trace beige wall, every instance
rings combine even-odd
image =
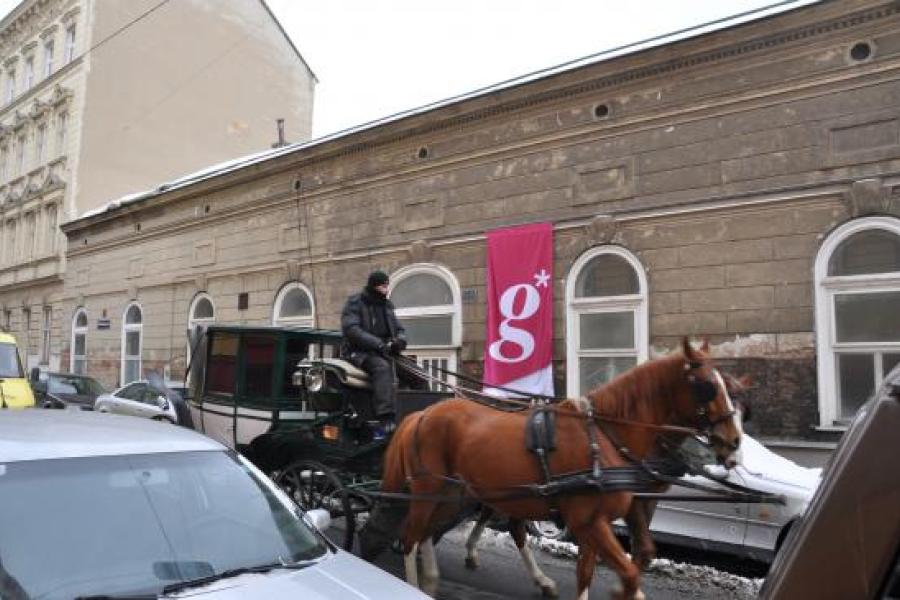
[[[78,214],[118,197],[149,188],[214,163],[266,149],[276,140],[276,118],[285,118],[288,141],[303,141],[310,138],[314,79],[261,1],[178,0],[169,2],[92,52],[87,80],[87,95],[82,125],[79,170],[76,176]],[[93,15],[92,37],[94,45],[158,3],[153,0],[96,0]]]
[[[70,271],[65,281],[68,307],[87,306],[92,318],[104,309],[118,317],[131,299],[146,303],[147,365],[167,361],[175,377],[182,366],[189,301],[201,290],[213,297],[221,323],[269,323],[275,294],[286,281],[299,281],[314,290],[319,327],[337,327],[341,304],[376,266],[391,271],[412,263],[431,262],[451,270],[464,292],[462,362],[478,374],[485,335],[485,230],[520,223],[551,221],[555,227],[555,361],[558,390],[564,390],[566,352],[564,291],[571,264],[589,248],[605,244],[623,245],[639,259],[649,278],[650,345],[659,352],[670,349],[682,335],[710,335],[715,353],[737,372],[750,371],[756,378],[756,417],[769,434],[806,438],[817,420],[812,265],[822,239],[836,226],[856,216],[876,212],[900,215],[900,138],[871,134],[900,121],[900,15],[862,1],[814,6],[772,19],[562,74],[317,145],[68,225]],[[97,374],[115,381],[118,329],[92,333],[88,343]],[[867,39],[879,50],[871,60],[851,61],[848,48]],[[237,311],[237,297],[249,293],[249,309]],[[598,103],[610,106],[608,117],[595,114]]]

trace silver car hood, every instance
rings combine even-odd
[[[339,551],[308,567],[298,570],[276,570],[262,574],[249,574],[223,580],[201,587],[188,589],[162,598],[191,598],[217,600],[252,600],[256,599],[287,600],[332,600],[336,598],[347,600],[421,600],[430,598],[390,574],[346,552]]]

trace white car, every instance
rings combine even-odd
[[[98,396],[94,403],[94,410],[99,412],[119,414],[149,418],[169,423],[179,423],[179,419],[175,404],[176,400],[167,396],[170,393],[146,380],[140,380],[128,384],[110,393],[106,393]]]
[[[75,598],[186,598],[218,600],[267,600],[352,598],[358,600],[423,600],[428,597],[393,576],[335,547],[317,530],[328,526],[327,511],[301,512],[284,493],[243,457],[199,433],[180,427],[161,427],[146,420],[77,411],[16,411],[0,416],[0,596],[4,600],[71,600]]]
[[[741,446],[743,457],[742,464],[729,471],[717,466],[706,467],[710,473],[754,490],[784,495],[786,505],[769,504],[674,501],[660,500],[651,523],[651,530],[656,541],[660,542],[730,553],[767,562],[771,561],[790,528],[807,507],[821,479],[821,469],[805,468],[768,450],[759,442],[745,433],[742,437]],[[696,494],[695,490],[674,485],[668,494]],[[714,483],[703,477],[687,476],[685,480],[715,487]]]

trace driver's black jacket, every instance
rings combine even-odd
[[[341,351],[342,357],[361,367],[367,355],[380,354],[384,349],[385,344],[392,339],[406,341],[405,329],[396,317],[394,307],[390,300],[376,297],[374,293],[364,289],[361,293],[350,296],[344,306],[341,316],[341,327],[344,339]],[[384,338],[376,336],[374,319],[376,312],[383,311],[385,316],[385,323],[388,335]]]

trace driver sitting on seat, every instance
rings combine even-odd
[[[400,355],[407,345],[405,330],[396,317],[393,304],[387,298],[389,276],[381,271],[374,271],[369,275],[366,286],[361,293],[350,296],[344,306],[341,316],[341,324],[344,341],[341,351],[342,357],[369,374],[372,384],[375,415],[383,432],[390,432],[395,426],[395,403],[394,370],[390,357]],[[409,379],[405,369],[399,369],[397,374],[405,380]]]

